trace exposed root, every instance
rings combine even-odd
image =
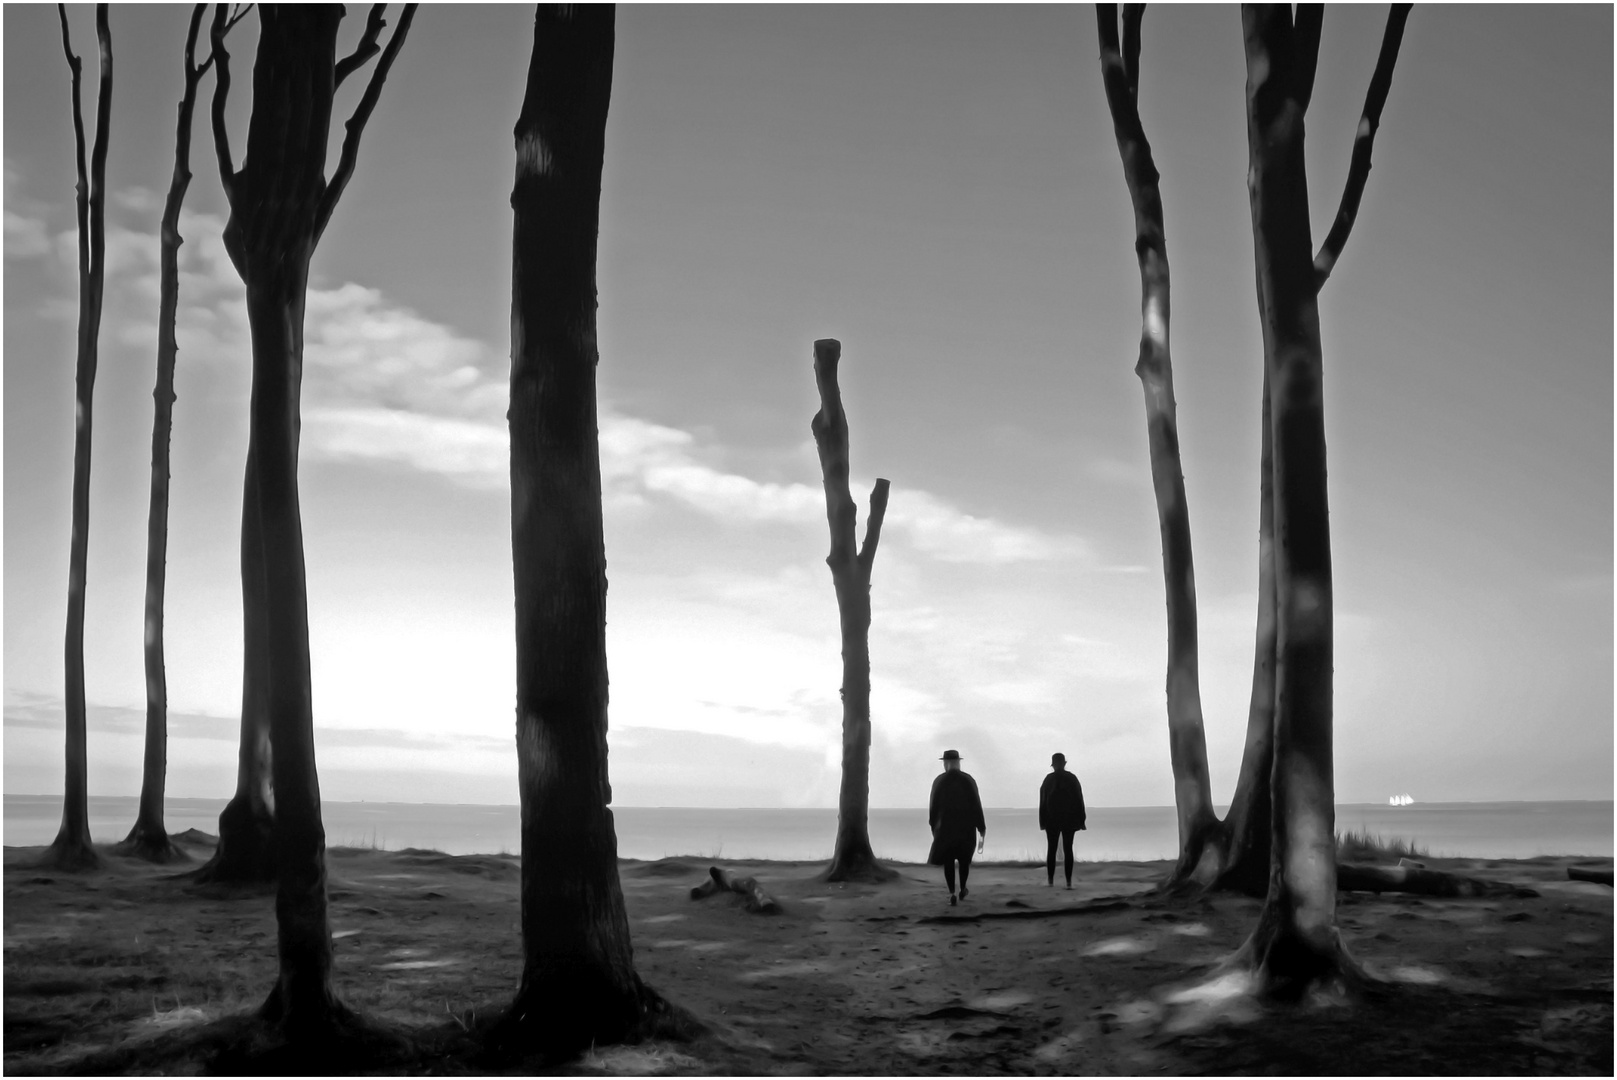
[[[482,1050],[473,1057],[474,1065],[503,1068],[529,1063],[551,1068],[597,1046],[638,1043],[655,1039],[686,1042],[706,1032],[706,1027],[686,1010],[671,1003],[636,977],[632,993],[606,996],[601,986],[592,994],[575,985],[553,987],[543,994],[527,990],[504,1012],[473,1031]]]

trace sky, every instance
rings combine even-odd
[[[1105,103],[1090,7],[619,7],[599,241],[601,445],[609,583],[610,773],[617,806],[835,806],[840,768],[839,641],[820,476],[811,436],[813,339],[839,337],[860,532],[874,478],[893,484],[872,583],[872,806],[920,806],[944,748],[959,749],[989,806],[1031,806],[1052,752],[1063,751],[1094,806],[1170,805],[1163,586],[1137,358],[1140,304],[1130,206]],[[1410,18],[1358,223],[1321,300],[1335,599],[1335,779],[1338,802],[1611,799],[1613,782],[1613,9],[1422,6]],[[513,137],[532,40],[531,7],[422,6],[365,133],[356,171],[314,258],[307,308],[300,469],[319,774],[327,800],[517,802],[507,433]],[[1260,353],[1245,175],[1244,58],[1234,7],[1152,7],[1144,19],[1140,106],[1162,176],[1173,293],[1173,359],[1200,611],[1202,692],[1215,801],[1233,791],[1244,734],[1256,608]],[[50,6],[4,6],[4,791],[60,793],[76,292],[69,78]],[[138,794],[145,697],[141,638],[156,332],[157,223],[170,176],[187,7],[114,5],[107,292],[95,402],[85,649],[91,794]],[[233,790],[241,687],[239,534],[250,362],[242,290],[219,239],[226,215],[202,105],[184,218],[166,616],[170,796],[227,798]],[[1306,130],[1315,238],[1334,216],[1386,8],[1331,6]],[[244,147],[255,18],[234,31],[233,147]],[[71,9],[75,49],[95,56],[89,6]],[[358,77],[342,87],[333,139],[361,92]]]

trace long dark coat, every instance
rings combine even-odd
[[[929,865],[942,865],[946,859],[969,860],[975,846],[977,831],[987,832],[977,785],[973,778],[963,771],[950,770],[942,773],[933,782],[929,806],[929,821],[934,837],[928,857]]]
[[[1046,776],[1041,786],[1039,808],[1039,828],[1046,831],[1085,830],[1086,813],[1080,784],[1074,773],[1064,771],[1053,771]]]

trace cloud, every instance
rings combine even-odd
[[[5,209],[4,215],[4,254],[7,259],[22,259],[39,257],[48,254],[52,248],[44,221]]]

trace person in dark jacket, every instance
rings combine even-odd
[[[959,870],[959,899],[964,900],[968,894],[967,881],[974,848],[980,853],[986,830],[983,811],[976,783],[972,777],[960,769],[960,754],[954,750],[946,750],[942,757],[945,771],[933,781],[929,807],[929,823],[934,837],[928,857],[929,866],[942,864],[951,907],[956,904],[956,863]]]
[[[1047,834],[1047,885],[1053,886],[1058,840],[1063,847],[1066,888],[1072,889],[1074,832],[1085,829],[1086,813],[1080,784],[1076,776],[1066,771],[1066,759],[1062,753],[1052,755],[1052,771],[1041,784],[1039,807],[1039,826]]]

